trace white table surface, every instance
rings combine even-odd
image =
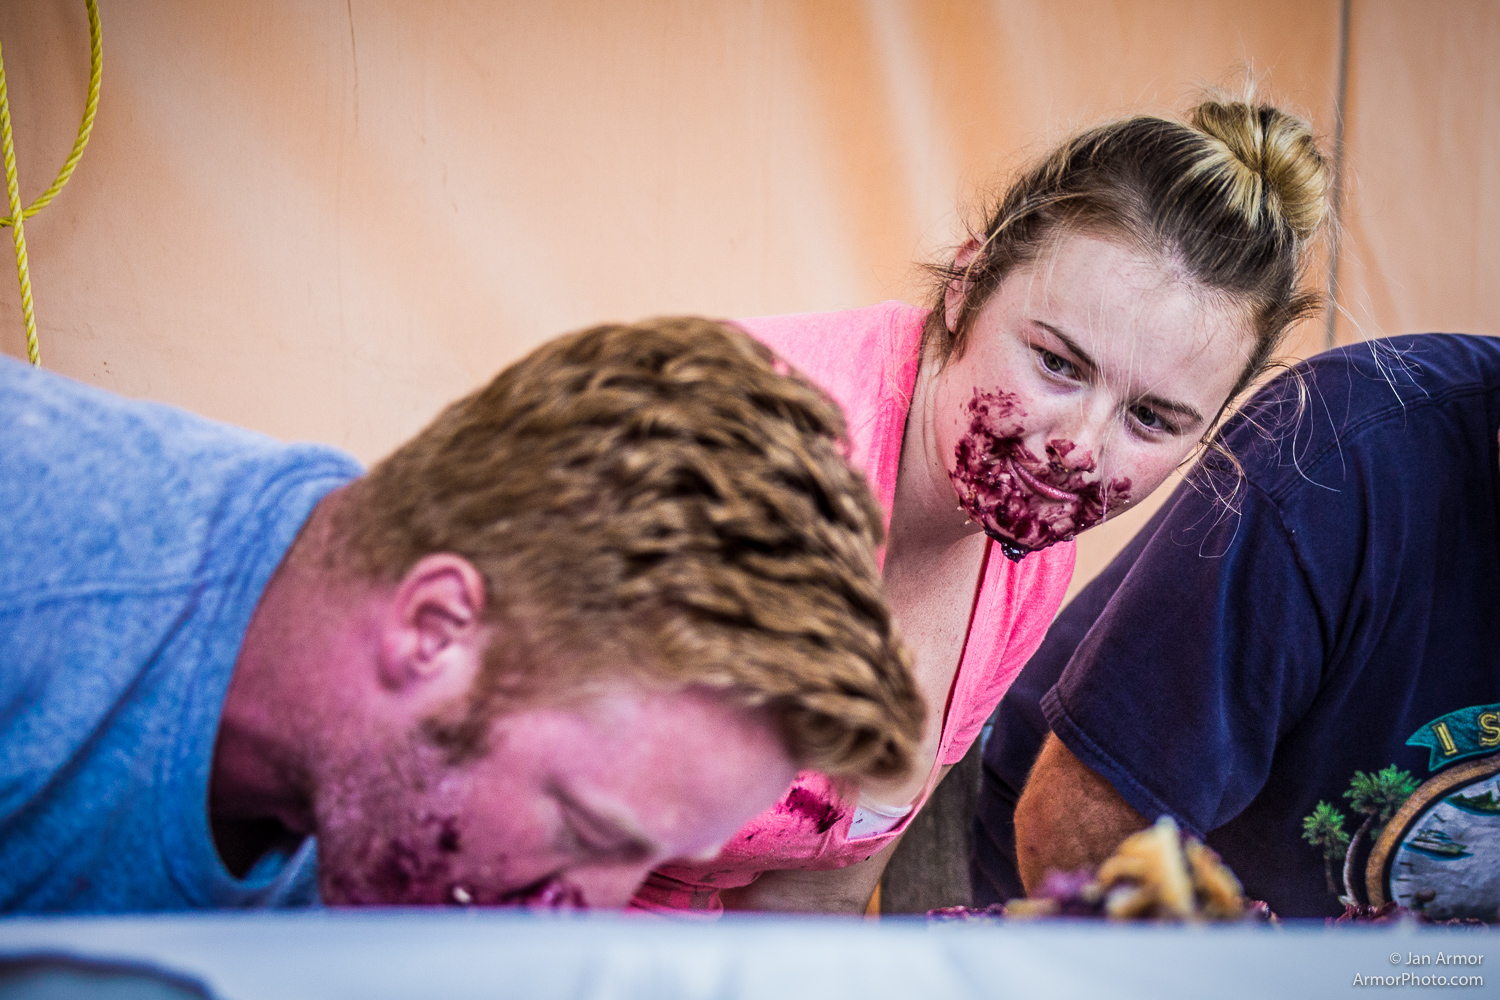
[[[199,978],[222,1000],[533,997],[538,998],[790,998],[885,997],[1163,998],[1360,996],[1366,994],[1500,996],[1500,973],[1489,976],[1491,962],[1500,963],[1500,934],[1411,927],[1325,929],[1319,922],[1275,928],[1116,926],[1077,922],[1019,925],[928,924],[920,919],[869,922],[856,919],[741,917],[706,923],[606,915],[529,916],[523,913],[393,910],[230,913],[100,918],[0,918],[0,956],[42,951],[143,961]],[[1356,987],[1354,976],[1403,974],[1485,976],[1480,988]],[[1407,955],[1485,955],[1479,967],[1405,965]]]

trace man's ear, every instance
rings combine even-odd
[[[467,689],[482,657],[487,631],[482,617],[488,595],[484,578],[468,560],[446,552],[423,557],[402,576],[389,605],[380,644],[380,681],[386,688],[397,690],[441,680],[440,688],[454,687],[455,694]]]
[[[962,276],[956,276],[949,281],[945,291],[944,306],[946,327],[951,333],[955,330],[965,299],[971,286],[970,280]],[[953,268],[961,275],[973,261],[980,249],[980,244],[975,238],[969,237],[955,254]]]

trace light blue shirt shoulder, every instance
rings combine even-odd
[[[129,400],[0,357],[0,725],[0,911],[110,911],[305,904],[316,901],[314,849],[309,839],[267,856],[246,879],[235,879],[222,867],[208,831],[208,779],[219,716],[244,633],[266,583],[318,501],[363,472],[354,458],[324,445],[288,444],[158,404]]]

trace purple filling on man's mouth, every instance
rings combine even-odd
[[[1128,503],[1131,480],[1121,477],[1105,483],[1086,479],[1097,468],[1091,454],[1075,455],[1077,444],[1064,438],[1046,442],[1047,460],[1038,459],[1024,444],[1026,413],[1013,393],[977,390],[966,408],[970,426],[955,448],[955,467],[950,475],[964,512],[998,543],[1004,556],[1017,562],[1030,551],[1073,538],[1078,532],[1102,521],[1110,509]],[[1064,496],[1048,496],[1024,480],[1027,475],[1045,491],[1054,491]]]
[[[502,895],[496,900],[497,905],[524,907],[534,909],[586,909],[588,904],[581,889],[555,876],[550,876],[529,885]]]

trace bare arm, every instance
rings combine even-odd
[[[1109,782],[1076,758],[1054,734],[1049,734],[1016,807],[1015,818],[1016,849],[1019,873],[1028,894],[1036,892],[1048,870],[1069,871],[1097,865],[1107,858],[1125,837],[1149,825],[1147,820],[1123,799]]]

